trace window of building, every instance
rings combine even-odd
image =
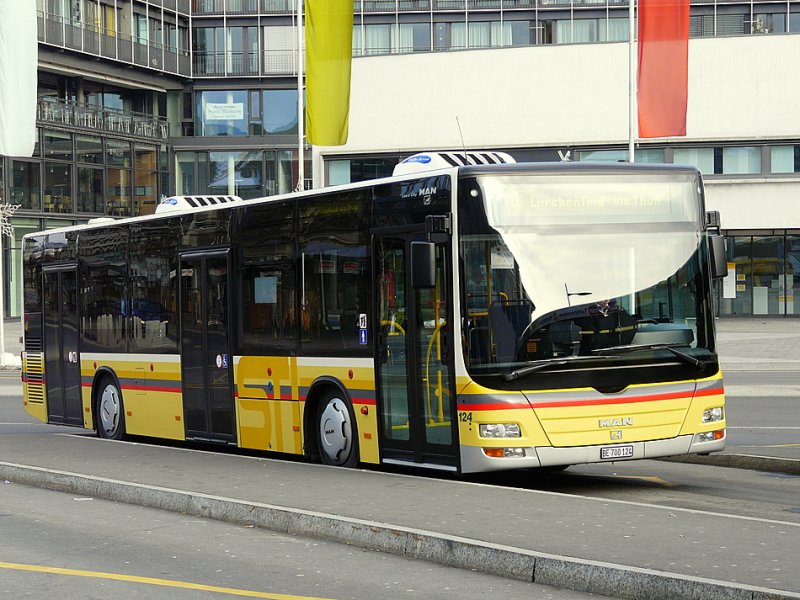
[[[389,24],[369,24],[364,26],[365,43],[364,54],[368,55],[387,54],[391,52],[392,48],[392,31],[393,25]]]
[[[108,168],[107,173],[107,177],[106,208],[107,214],[114,216],[131,216],[132,184],[132,172],[130,169]]]
[[[240,334],[244,354],[260,355],[272,352],[280,354],[295,353],[297,329],[294,262],[294,203],[289,202],[248,207],[244,217],[241,237],[243,256],[241,295],[242,306],[240,323],[242,328]]]
[[[43,212],[72,213],[74,209],[72,201],[72,166],[68,164],[49,162],[45,162],[44,167],[44,181]]]
[[[78,175],[77,180],[77,208],[78,212],[92,213],[97,213],[101,214],[105,213],[104,198],[103,194],[104,188],[104,173],[102,168],[78,165],[77,170]]]
[[[431,50],[431,31],[429,23],[401,23],[398,27],[398,39],[396,45],[396,51],[400,53],[423,52]]]
[[[224,61],[225,53],[225,29],[221,27],[199,27],[193,29],[192,49],[193,51],[194,73],[199,76],[225,75]]]
[[[781,13],[758,13],[753,15],[751,26],[751,33],[758,34],[783,33],[787,31],[786,24],[786,15],[785,10]]]
[[[135,205],[134,212],[135,216],[153,214],[157,205],[158,194],[157,159],[157,150],[155,146],[135,145],[135,183],[133,188]]]
[[[800,8],[791,7],[790,12],[789,19],[789,23],[788,32],[800,32]]]
[[[709,37],[715,35],[714,15],[691,15],[690,18],[689,37],[693,38],[698,37]]]
[[[203,136],[247,136],[249,115],[248,104],[248,95],[246,90],[230,90],[226,91],[205,91],[196,93],[195,130]]]
[[[297,30],[294,26],[270,25],[263,28],[264,47],[264,73],[269,74],[281,74],[290,75],[296,73],[297,67]]]
[[[130,143],[120,140],[106,139],[106,160],[108,165],[110,166],[131,167],[131,152]]]
[[[265,134],[297,135],[298,129],[298,97],[296,88],[286,90],[263,90],[263,125]]]
[[[599,41],[604,42],[608,42],[629,41],[629,22],[627,18],[609,18],[598,20],[598,27]]]
[[[73,160],[74,155],[73,150],[73,144],[72,135],[67,132],[48,130],[44,130],[44,158],[62,160]]]
[[[722,174],[757,174],[761,173],[761,147],[726,147],[722,149]]]
[[[750,32],[750,20],[749,15],[741,14],[729,14],[719,15],[718,13],[716,20],[716,36],[737,35],[742,35]]]
[[[12,160],[11,165],[9,179],[10,203],[17,204],[23,209],[41,211],[41,178],[40,171],[41,165],[37,162],[31,162],[16,160]]]
[[[617,150],[600,150],[580,151],[576,153],[577,160],[581,162],[626,162],[629,158],[629,153],[627,149],[621,149]],[[665,159],[664,149],[649,149],[636,149],[634,152],[634,163],[663,163]]]
[[[209,193],[219,195],[234,195],[245,198],[263,197],[262,156],[262,151],[252,152],[210,152],[208,165],[210,170],[210,179],[208,187]]]
[[[680,164],[692,165],[696,167],[704,174],[715,174],[715,160],[713,148],[677,148],[673,150],[673,163]]]
[[[259,73],[258,46],[258,28],[252,27],[227,27],[226,74],[235,76],[248,75],[254,75]]]
[[[800,172],[800,146],[774,146],[770,148],[770,155],[771,173],[775,174],[788,173],[796,173]]]
[[[92,136],[80,135],[76,135],[76,142],[77,161],[81,163],[96,164],[103,164],[103,151],[101,138]]]

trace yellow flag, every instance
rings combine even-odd
[[[353,0],[305,0],[306,88],[306,135],[309,142],[316,145],[342,145],[347,143],[353,25]]]

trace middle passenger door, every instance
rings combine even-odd
[[[454,387],[451,325],[452,269],[447,245],[441,244],[435,246],[435,286],[413,288],[411,278],[411,242],[423,240],[423,232],[387,233],[376,233],[373,239],[376,311],[379,331],[376,347],[376,382],[382,446],[382,459],[384,463],[419,464],[455,471],[458,464],[455,396]]]

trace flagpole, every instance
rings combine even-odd
[[[298,31],[297,38],[298,49],[297,72],[298,100],[297,111],[298,109],[298,179],[296,191],[300,191],[304,190],[305,171],[304,166],[304,105],[303,82],[304,61],[303,10],[303,0],[297,0],[297,27]]]
[[[636,128],[638,124],[638,110],[636,94],[637,90],[636,82],[637,78],[637,62],[635,38],[635,13],[634,4],[636,0],[629,0],[629,129],[628,142],[629,162],[633,163],[635,159],[635,146]]]

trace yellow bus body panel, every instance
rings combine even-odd
[[[244,356],[235,358],[235,374],[237,429],[240,447],[281,452],[300,455],[304,453],[305,438],[303,428],[306,396],[311,385],[321,377],[338,380],[346,389],[352,400],[359,440],[360,461],[377,464],[379,460],[376,411],[374,400],[374,376],[371,368],[342,366],[342,359],[298,359],[294,357],[262,357]]]
[[[724,407],[724,392],[721,385],[722,375],[718,374],[699,380],[633,385],[618,394],[602,394],[591,388],[536,391],[499,391],[485,388],[473,382],[464,384],[459,380],[460,394],[458,404],[460,441],[463,445],[484,447],[533,446],[573,447],[668,439],[683,435],[725,429],[726,420],[702,423],[703,412],[709,408]],[[521,429],[521,438],[480,438],[478,430],[481,423],[517,423]]]
[[[120,383],[125,413],[125,429],[128,434],[177,440],[185,440],[185,430],[182,394],[180,390],[181,378],[180,361],[173,357],[168,358],[155,355],[145,360],[141,359],[100,357],[95,355],[83,356],[81,361],[82,385],[82,394],[84,410],[84,427],[93,429],[92,410],[92,385],[100,369],[105,368],[112,370],[116,375]]]

